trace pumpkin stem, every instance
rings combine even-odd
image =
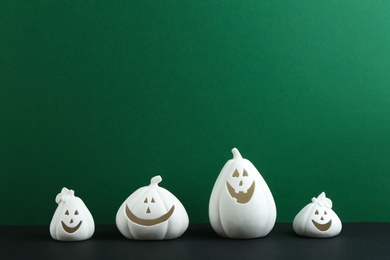
[[[158,176],[153,177],[150,182],[150,185],[157,186],[159,182],[160,183],[162,180],[162,179],[160,175],[156,175]]]
[[[72,190],[70,190],[65,187],[63,187],[63,188],[59,194],[57,195],[55,200],[58,205],[60,202],[64,202],[68,199],[72,197],[74,197],[74,191]]]
[[[233,148],[232,151],[233,155],[233,159],[238,159],[243,157],[241,155],[237,148]]]

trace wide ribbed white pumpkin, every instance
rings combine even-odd
[[[50,224],[50,233],[53,239],[63,241],[77,241],[89,239],[93,235],[95,228],[94,220],[90,212],[82,200],[74,195],[74,191],[68,189],[64,187],[61,192],[57,195],[55,200],[58,205]]]
[[[259,172],[249,160],[243,158],[237,149],[233,147],[232,151],[233,155],[233,159],[229,160],[222,169],[215,183],[210,197],[209,206],[209,217],[212,228],[221,236],[226,237],[244,239],[262,237],[267,235],[272,229],[276,220],[276,206],[271,192],[268,186]]]
[[[298,213],[294,219],[293,224],[293,228],[296,233],[301,236],[313,237],[320,238],[325,238],[332,237],[337,235],[341,232],[342,226],[341,221],[337,215],[332,209],[332,202],[329,198],[328,199],[323,191],[317,198],[312,198],[312,202],[307,205]]]
[[[146,240],[152,240],[173,239],[182,235],[188,227],[189,219],[186,210],[182,204],[172,193],[158,185],[162,180],[161,176],[156,176],[152,178],[149,186],[141,187],[129,196],[120,207],[116,215],[116,223],[117,227],[122,234],[129,239]]]

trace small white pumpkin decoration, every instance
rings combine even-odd
[[[154,240],[173,239],[182,235],[186,230],[189,223],[189,219],[186,210],[182,204],[172,193],[158,185],[162,180],[161,176],[156,176],[151,179],[149,186],[145,186],[138,189],[129,196],[120,207],[116,215],[116,224],[118,229],[126,238],[140,240]]]
[[[90,212],[82,200],[74,195],[74,191],[68,189],[64,187],[61,192],[57,195],[55,200],[58,205],[50,224],[50,233],[53,239],[61,241],[77,241],[89,239],[93,235],[95,228],[94,220]]]
[[[326,238],[336,236],[341,232],[342,226],[341,221],[337,215],[332,209],[332,201],[327,197],[323,191],[317,198],[312,198],[312,202],[307,205],[298,213],[294,219],[293,224],[293,228],[296,233],[301,236],[313,237],[318,238]]]
[[[233,155],[233,159],[229,160],[222,169],[215,183],[210,197],[209,206],[209,217],[212,228],[221,236],[225,237],[243,239],[256,238],[266,236],[272,229],[276,220],[276,206],[271,192],[263,178],[253,164],[248,160],[243,158],[237,149],[233,147],[232,151]]]

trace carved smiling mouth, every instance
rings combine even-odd
[[[321,231],[327,231],[330,227],[332,223],[332,220],[328,220],[330,221],[324,224],[321,224],[313,220],[312,221],[312,222],[317,229]]]
[[[61,222],[62,226],[65,231],[66,232],[71,234],[72,233],[73,233],[78,230],[82,223],[82,221],[81,221],[76,225],[78,226],[72,227],[74,228],[67,226],[62,220]]]
[[[143,219],[138,217],[134,215],[127,205],[126,204],[125,212],[126,210],[126,214],[129,220],[137,224],[145,226],[152,226],[166,221],[170,218],[174,211],[174,204],[171,208],[167,213],[157,218],[153,219]]]
[[[254,192],[255,187],[255,183],[253,180],[252,184],[245,194],[243,191],[238,191],[240,192],[236,193],[233,187],[227,182],[226,181],[228,191],[231,197],[236,199],[236,202],[241,204],[245,204],[246,203],[251,199]]]

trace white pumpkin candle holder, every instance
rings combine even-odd
[[[186,210],[182,204],[172,193],[158,185],[162,180],[161,176],[156,176],[152,178],[149,186],[141,187],[129,196],[120,207],[116,215],[116,224],[118,229],[126,238],[140,240],[154,240],[173,239],[181,236],[186,230],[189,223],[189,219]]]
[[[74,191],[68,189],[64,187],[61,192],[57,195],[55,200],[58,205],[50,224],[50,233],[53,239],[61,241],[79,241],[89,239],[93,235],[95,228],[94,220],[90,212],[82,200],[74,195]]]
[[[271,192],[263,178],[253,164],[248,160],[243,158],[237,149],[233,147],[232,151],[233,155],[233,159],[229,160],[222,169],[216,181],[211,194],[209,204],[209,217],[212,228],[221,236],[225,237],[243,239],[256,238],[266,236],[272,229],[276,220],[276,206]]]
[[[312,198],[312,202],[307,205],[298,213],[294,219],[293,224],[293,228],[296,233],[301,236],[311,237],[318,238],[327,238],[336,236],[340,233],[342,228],[342,224],[339,218],[336,213],[332,209],[332,201],[327,197],[323,191],[317,198]]]

